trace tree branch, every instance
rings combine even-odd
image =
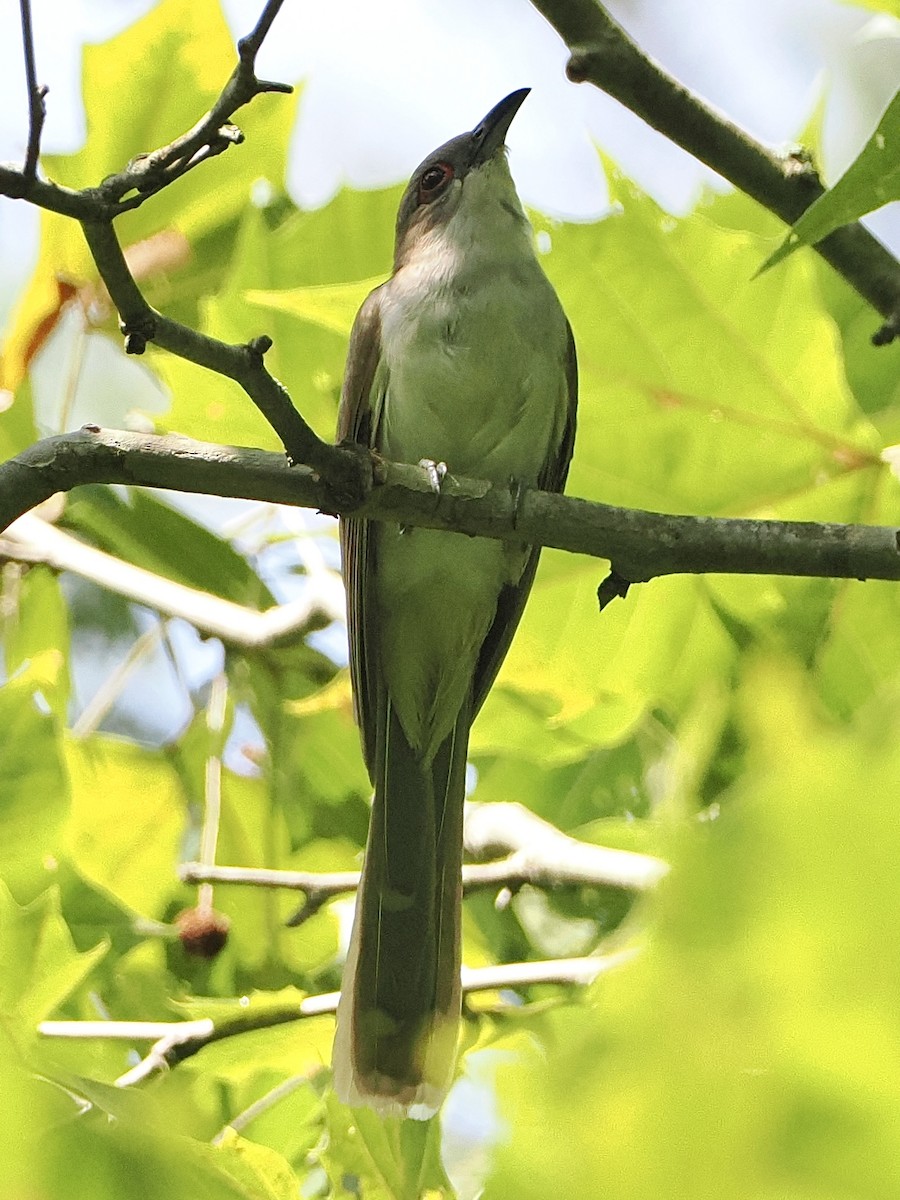
[[[164,349],[237,382],[257,406],[280,438],[291,461],[305,463],[332,478],[341,465],[341,457],[332,446],[320,440],[295,409],[285,389],[265,368],[264,357],[272,342],[265,335],[245,345],[230,345],[196,331],[153,310],[143,296],[128,267],[113,226],[109,221],[82,221],[84,233],[99,272],[120,315],[127,353],[142,354],[150,340]],[[359,458],[348,459],[345,465],[355,475],[359,470]]]
[[[58,571],[71,572],[129,600],[152,609],[169,618],[176,617],[189,621],[203,636],[218,637],[227,645],[246,650],[262,649],[276,643],[304,636],[313,627],[340,618],[345,610],[338,580],[333,594],[320,587],[313,595],[260,612],[166,578],[95,548],[31,513],[17,519],[0,538],[0,557],[19,562],[43,563]]]
[[[607,886],[642,892],[652,889],[668,871],[667,863],[652,856],[594,845],[571,837],[517,803],[466,804],[464,831],[465,850],[473,857],[506,856],[491,862],[465,864],[462,869],[463,889],[467,893],[488,888],[513,893],[526,884],[547,889],[565,886]],[[178,878],[187,883],[207,882],[303,891],[306,898],[302,907],[287,923],[291,926],[300,925],[334,897],[356,891],[360,872],[309,872],[226,866],[190,862],[180,865]]]
[[[517,802],[470,803],[465,806],[464,842],[467,852],[477,860],[505,853],[503,860],[468,867],[479,888],[499,884],[513,890],[527,883],[537,887],[551,888],[562,885],[610,886],[641,892],[651,890],[668,871],[668,864],[653,856],[600,846],[570,836]]]
[[[238,382],[281,439],[290,460],[307,464],[325,476],[346,497],[360,499],[372,482],[368,456],[340,451],[318,438],[294,407],[284,387],[266,370],[263,357],[272,344],[268,336],[258,336],[245,345],[228,345],[158,313],[146,301],[127,264],[112,223],[118,214],[140,206],[145,200],[206,159],[241,141],[243,135],[228,122],[235,111],[263,92],[291,92],[291,86],[258,79],[255,73],[256,55],[284,0],[268,0],[253,32],[238,43],[238,62],[212,109],[189,131],[161,149],[137,157],[122,171],[103,180],[98,186],[75,191],[36,178],[37,140],[40,130],[32,107],[31,134],[35,147],[22,170],[0,165],[0,194],[22,199],[79,220],[97,269],[121,318],[127,353],[142,354],[150,340],[168,351]],[[34,68],[28,0],[21,0],[30,89]]]
[[[511,489],[482,481],[446,476],[439,496],[433,493],[427,474],[419,467],[378,461],[377,483],[360,505],[349,502],[346,495],[306,466],[291,467],[282,456],[264,451],[207,444],[180,437],[104,431],[90,425],[80,432],[44,439],[0,466],[0,529],[53,494],[87,483],[122,483],[268,501],[420,527],[459,531],[467,534],[547,546],[610,560],[617,578],[632,584],[673,573],[763,574],[868,579],[900,579],[900,531],[896,527],[669,515],[611,506],[534,490],[517,497]]]
[[[154,1044],[140,1063],[114,1081],[118,1087],[128,1087],[176,1065],[214,1042],[242,1034],[337,1011],[339,993],[333,992],[305,998],[298,1003],[272,1005],[230,1013],[215,1020],[209,1018],[190,1022],[171,1022],[44,1021],[37,1027],[40,1034],[50,1038],[105,1039],[135,1041],[154,1039]],[[602,974],[633,959],[636,953],[635,949],[625,949],[605,956],[507,964],[482,968],[462,969],[462,986],[464,993],[529,987],[545,984],[581,986],[591,983]]]
[[[46,88],[38,85],[37,78],[30,0],[20,0],[20,11],[29,114],[29,133],[25,160],[22,170],[25,180],[33,180],[36,174],[40,151],[40,140],[46,113],[45,104]]]
[[[596,0],[532,0],[533,5],[559,33],[571,52],[566,75],[575,82],[590,82],[613,97],[649,124],[791,225],[825,190],[813,165],[804,154],[777,155],[706,105],[649,58]],[[854,223],[834,232],[814,248],[885,318],[885,325],[872,337],[875,344],[887,344],[900,330],[900,264],[880,242],[860,224]]]
[[[152,152],[139,155],[121,171],[105,179],[97,186],[75,191],[36,178],[37,150],[43,114],[37,119],[35,101],[41,95],[36,82],[29,0],[20,0],[31,118],[29,153],[22,172],[7,165],[0,167],[0,194],[27,200],[39,206],[80,220],[111,221],[120,213],[138,207],[150,196],[205,159],[242,140],[242,134],[228,123],[234,113],[262,92],[291,93],[291,85],[257,79],[254,60],[284,0],[268,0],[254,30],[238,43],[238,61],[215,104],[192,128],[169,144]]]

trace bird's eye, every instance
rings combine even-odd
[[[420,180],[419,189],[419,203],[427,203],[435,199],[444,189],[454,176],[453,168],[448,163],[439,163],[426,169]]]

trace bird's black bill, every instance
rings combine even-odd
[[[495,105],[472,132],[473,146],[473,154],[471,166],[477,166],[489,160],[503,143],[512,121],[531,89],[523,88],[513,92]]]

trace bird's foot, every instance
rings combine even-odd
[[[446,463],[424,458],[419,461],[417,465],[425,471],[432,491],[436,496],[440,496],[443,481],[448,472]],[[402,536],[411,533],[412,526],[402,525],[398,528]]]
[[[437,462],[427,458],[419,460],[418,466],[425,470],[432,490],[436,494],[440,494],[443,481],[449,471],[445,462]]]

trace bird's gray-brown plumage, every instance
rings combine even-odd
[[[408,530],[349,518],[340,524],[354,704],[374,793],[373,812],[338,1016],[334,1061],[336,1091],[348,1103],[367,1103],[383,1113],[427,1117],[437,1109],[452,1080],[460,1006],[460,949],[462,822],[468,732],[506,654],[534,577],[540,550],[517,544],[430,530]],[[476,129],[441,146],[414,173],[399,208],[393,276],[366,299],[353,326],[341,402],[338,438],[358,442],[396,461],[441,460],[455,472],[501,484],[563,490],[574,441],[578,375],[571,329],[533,250],[532,235],[510,177],[502,142],[527,89],[502,100]]]

